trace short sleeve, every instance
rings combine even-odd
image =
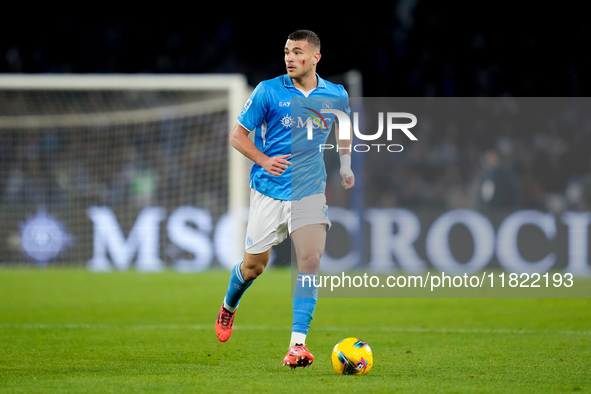
[[[261,124],[264,122],[268,111],[268,101],[266,92],[263,83],[259,83],[245,104],[242,111],[238,117],[237,120],[243,127],[252,132]]]
[[[347,92],[345,88],[342,88],[343,96],[343,106],[342,111],[348,115],[352,114],[351,113],[349,98],[348,92]]]

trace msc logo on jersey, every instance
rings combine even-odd
[[[286,114],[286,115],[281,118],[280,121],[280,122],[284,128],[291,128],[294,122],[293,123],[293,118],[289,115]]]

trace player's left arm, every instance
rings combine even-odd
[[[350,189],[354,186],[355,182],[355,178],[351,168],[351,158],[352,138],[351,133],[348,139],[339,139],[339,125],[335,121],[334,130],[339,154],[340,162],[340,173],[342,177],[341,185],[346,189]]]

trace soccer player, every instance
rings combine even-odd
[[[317,276],[321,257],[324,252],[327,232],[330,228],[325,195],[326,174],[322,151],[317,147],[306,152],[293,152],[292,129],[294,121],[290,106],[292,98],[325,98],[324,106],[332,98],[336,99],[341,111],[346,114],[350,113],[347,92],[343,87],[320,78],[316,72],[317,65],[321,58],[319,37],[310,30],[297,30],[288,36],[284,51],[284,57],[287,74],[259,83],[247,101],[230,134],[230,142],[234,148],[254,162],[250,175],[250,208],[245,240],[245,252],[243,261],[232,270],[226,294],[216,320],[216,337],[223,342],[227,341],[232,333],[234,317],[242,295],[267,266],[272,246],[278,245],[290,236],[295,249],[298,269],[298,278],[293,297],[293,323],[289,349],[282,363],[292,368],[309,366],[313,361],[313,356],[306,347],[306,338],[317,303],[317,282],[309,279]],[[355,181],[351,168],[350,139],[337,139],[341,165],[342,186],[346,189],[353,188]],[[333,123],[337,131],[338,125],[331,117],[321,118],[309,112],[318,121],[320,142],[325,143]],[[306,169],[296,176],[298,184],[297,191],[292,186],[292,173],[298,168]],[[306,108],[321,115],[321,108]],[[254,142],[248,137],[254,131]]]

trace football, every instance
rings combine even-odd
[[[331,357],[332,364],[336,373],[342,375],[365,375],[370,371],[373,365],[373,354],[369,345],[364,341],[358,338],[350,337],[340,341],[334,346]]]

